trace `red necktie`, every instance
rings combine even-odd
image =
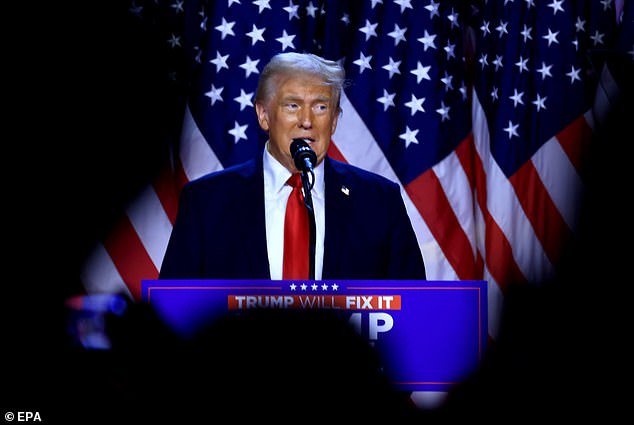
[[[308,213],[304,203],[304,197],[302,193],[302,185],[300,173],[296,173],[291,176],[287,182],[293,189],[288,199],[286,210],[284,228],[284,246],[283,269],[283,280],[296,279],[308,279],[309,275],[309,230]]]

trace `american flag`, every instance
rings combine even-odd
[[[553,276],[568,241],[575,233],[583,190],[582,169],[593,125],[592,106],[602,63],[591,52],[609,48],[617,24],[613,0],[513,0],[480,2],[417,0],[320,1],[288,0],[133,0],[128,11],[141,22],[152,22],[160,29],[170,59],[170,75],[188,89],[180,140],[175,141],[170,167],[127,208],[119,225],[87,258],[80,276],[87,292],[124,292],[139,300],[141,279],[156,279],[176,213],[179,188],[187,181],[254,157],[267,137],[258,127],[252,102],[259,74],[270,57],[282,51],[312,52],[343,63],[350,83],[342,97],[343,112],[329,152],[332,157],[377,172],[399,183],[424,257],[428,280],[484,279],[488,281],[490,335],[494,335],[503,298],[510,285],[543,282]]]

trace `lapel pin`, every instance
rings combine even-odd
[[[346,186],[342,186],[341,189],[341,191],[344,195],[349,196],[350,192],[348,188]]]

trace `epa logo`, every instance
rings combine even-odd
[[[20,422],[31,422],[29,421],[37,422],[41,422],[42,420],[39,412],[23,411],[19,411],[15,413],[13,412],[6,412],[4,417],[7,422],[11,422],[15,421]]]

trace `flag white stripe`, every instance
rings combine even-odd
[[[532,159],[536,169],[550,196],[570,229],[576,229],[578,220],[578,206],[584,190],[582,181],[576,169],[568,156],[556,138],[552,138],[539,149]]]
[[[488,316],[487,314],[488,322],[488,335],[495,340],[498,336],[503,312],[504,300],[504,295],[499,285],[491,275],[485,264],[483,279],[487,281],[487,302]]]
[[[91,294],[108,293],[119,293],[127,295],[132,300],[132,295],[102,243],[98,243],[94,247],[89,256],[84,263],[80,273],[80,278],[87,293]]]
[[[486,262],[486,242],[485,238],[486,234],[486,224],[485,217],[480,204],[476,196],[476,206],[474,210],[475,217],[474,218],[476,238],[476,248],[479,253],[484,260]],[[486,270],[486,264],[485,265]]]
[[[136,200],[126,209],[126,213],[129,220],[134,228],[146,251],[158,270],[161,265],[172,229],[172,225],[153,187],[149,186],[144,189],[138,196]]]
[[[188,106],[186,106],[184,116],[183,125],[181,133],[180,156],[184,171],[187,177],[190,181],[210,172],[223,169],[222,165],[215,153],[211,148],[196,124]]]

